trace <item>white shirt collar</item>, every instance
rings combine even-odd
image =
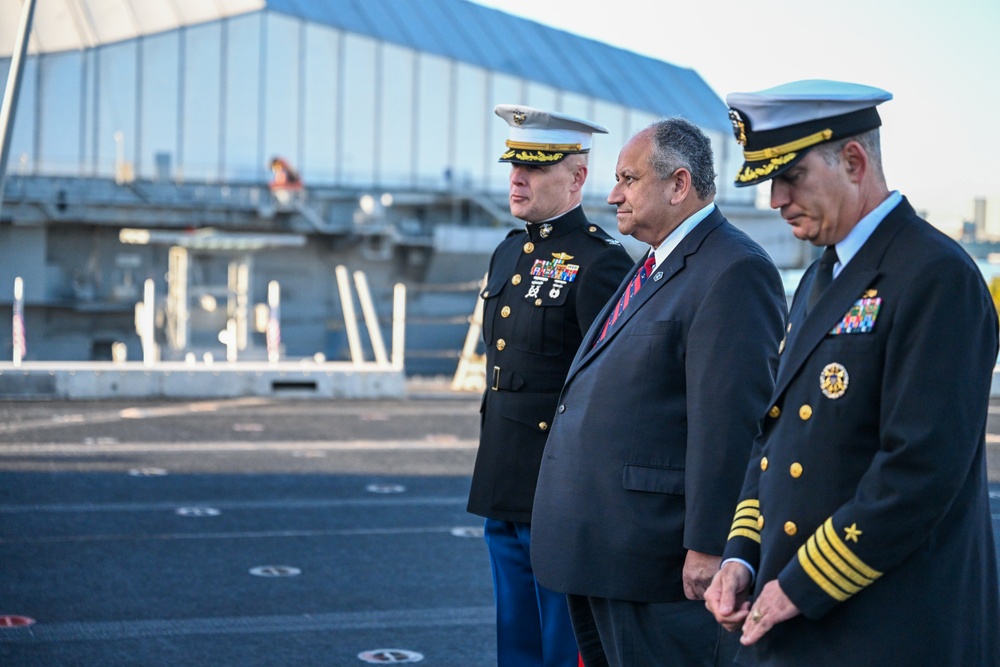
[[[837,252],[838,260],[833,269],[833,276],[835,279],[857,253],[882,221],[902,200],[902,196],[899,191],[892,191],[886,199],[859,221],[844,239],[835,246]]]
[[[669,234],[655,251],[656,267],[660,266],[685,237],[696,225],[707,217],[713,210],[715,206],[714,201],[707,205],[690,216]]]

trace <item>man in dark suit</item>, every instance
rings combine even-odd
[[[731,94],[727,99],[746,161],[736,185],[751,185],[771,179],[771,203],[790,224],[796,237],[825,248],[822,258],[807,270],[793,300],[788,331],[762,435],[754,448],[725,553],[726,561],[706,594],[706,604],[729,630],[743,629],[737,664],[799,666],[1000,665],[998,583],[987,486],[985,432],[992,374],[997,355],[997,315],[979,270],[961,247],[920,218],[902,195],[887,188],[881,165],[877,105],[892,98],[885,90],[829,81],[800,81],[759,92]]]
[[[485,536],[491,559],[497,610],[498,667],[577,667],[578,654],[564,596],[539,586],[531,571],[529,556],[531,509],[540,458],[566,372],[584,334],[633,262],[619,242],[587,219],[581,207],[582,190],[588,174],[587,159],[593,133],[607,131],[599,125],[559,113],[512,105],[499,105],[495,112],[510,124],[508,148],[499,161],[510,163],[510,211],[526,223],[525,228],[511,232],[491,257],[487,284],[481,295],[484,300],[483,335],[487,350],[487,388],[483,397],[481,435],[468,506],[470,512],[486,517]]]
[[[570,613],[586,665],[725,665],[726,637],[700,600],[719,564],[733,507],[765,403],[771,392],[785,312],[785,298],[777,269],[760,247],[726,220],[714,203],[715,177],[710,140],[693,124],[674,117],[654,124],[634,136],[621,150],[609,202],[617,207],[618,230],[650,245],[649,255],[639,261],[587,334],[571,366],[546,445],[536,490],[533,521],[532,565],[541,584],[568,594]]]

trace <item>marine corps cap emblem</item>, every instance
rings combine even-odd
[[[520,125],[526,120],[526,114],[521,111],[514,111],[512,117],[515,124]]]
[[[845,366],[835,362],[829,364],[824,367],[820,375],[820,387],[824,396],[831,399],[837,399],[844,395],[849,383],[849,376]]]
[[[551,224],[546,223],[542,224],[539,230],[539,233],[542,238],[547,238],[551,233],[553,228]]]

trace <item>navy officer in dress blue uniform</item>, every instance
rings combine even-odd
[[[779,209],[796,236],[826,250],[805,273],[795,295],[777,377],[760,438],[755,445],[720,570],[706,595],[706,603],[725,627],[742,632],[737,664],[801,666],[1000,665],[1000,625],[996,556],[988,498],[985,435],[991,380],[997,356],[998,317],[979,269],[960,246],[918,216],[901,193],[889,190],[882,170],[877,105],[892,98],[886,91],[861,85],[827,81],[801,81],[758,92],[729,94],[727,102],[746,161],[735,182],[742,187],[770,180],[772,207]],[[931,148],[929,159],[948,158]]]
[[[484,291],[483,337],[486,347],[487,385],[482,404],[481,435],[467,510],[485,517],[485,536],[491,560],[497,611],[498,662],[500,667],[576,667],[579,658],[564,596],[539,586],[529,565],[530,519],[540,459],[566,373],[585,333],[633,263],[619,242],[588,220],[581,206],[593,133],[606,133],[604,127],[568,115],[515,105],[498,105],[494,111],[509,124],[509,138],[500,161],[510,163],[509,198],[511,214],[527,223],[523,229],[512,231],[493,253]]]

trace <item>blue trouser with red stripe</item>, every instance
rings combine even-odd
[[[565,595],[548,590],[539,584],[532,573],[530,562],[530,524],[524,523],[486,519],[484,533],[491,560],[497,615],[497,641],[498,667],[578,667],[578,651],[568,611]]]

